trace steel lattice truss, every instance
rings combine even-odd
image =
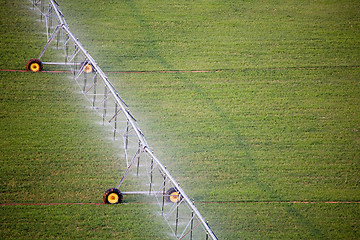
[[[92,108],[98,112],[102,118],[103,122],[111,126],[113,133],[113,137],[123,139],[123,148],[125,153],[126,169],[116,189],[120,189],[125,179],[130,175],[134,175],[140,180],[139,183],[148,183],[146,184],[139,184],[135,192],[123,192],[120,194],[142,194],[154,196],[161,210],[161,214],[168,224],[174,237],[178,239],[217,239],[215,235],[193,203],[159,160],[150,149],[142,132],[138,126],[136,121],[130,112],[128,107],[122,99],[105,74],[95,61],[70,31],[58,4],[55,0],[31,0],[33,9],[39,11],[41,21],[45,22],[46,30],[47,42],[38,59],[36,59],[35,64],[28,63],[27,68],[32,71],[41,71],[43,64],[58,64],[67,65],[70,69],[75,80],[84,96],[90,103]],[[49,47],[56,44],[56,49],[63,50],[63,55],[65,59],[63,62],[41,62],[40,60]]]

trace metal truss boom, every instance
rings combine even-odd
[[[176,239],[211,239],[216,240],[217,238],[201,214],[182,188],[152,151],[147,142],[143,133],[137,124],[128,107],[106,75],[93,58],[83,46],[77,38],[71,33],[63,15],[59,8],[59,4],[54,0],[31,0],[34,9],[39,10],[41,19],[45,18],[46,26],[47,42],[38,59],[37,64],[41,64],[40,60],[44,55],[54,41],[61,41],[60,46],[63,48],[65,56],[65,62],[56,63],[51,62],[52,65],[56,64],[69,66],[73,74],[74,79],[81,89],[82,93],[91,104],[92,108],[98,112],[103,119],[103,123],[110,125],[113,129],[114,139],[116,139],[116,134],[121,135],[123,140],[123,146],[125,153],[126,169],[117,187],[119,189],[132,170],[136,168],[136,174],[139,179],[146,179],[147,186],[139,186],[139,191],[132,193],[136,194],[143,193],[154,196],[161,207],[161,214],[168,224],[173,234]],[[30,70],[37,70],[36,65],[33,69],[30,65]],[[124,192],[124,194],[131,194],[131,192]],[[171,188],[166,192],[167,186]],[[72,49],[71,54],[69,54],[69,49]],[[44,3],[48,3],[47,8]],[[54,29],[52,33],[50,29]],[[132,156],[131,160],[128,159]]]

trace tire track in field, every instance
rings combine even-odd
[[[215,72],[219,70],[146,70],[148,71],[140,70],[130,70],[128,71],[104,71],[105,73],[116,74],[139,74],[144,73],[142,74],[149,73],[180,73],[178,72],[185,73],[204,73]],[[68,70],[44,70],[38,73],[44,72],[42,73],[72,73],[72,71]],[[31,72],[27,70],[17,69],[0,69],[0,72],[26,72],[31,73]]]
[[[234,139],[237,143],[237,148],[245,149],[245,157],[240,158],[246,161],[241,163],[245,164],[247,169],[251,169],[253,178],[249,176],[248,181],[256,183],[258,187],[268,194],[272,199],[282,199],[275,190],[272,189],[271,186],[261,181],[259,174],[258,166],[256,166],[256,160],[251,155],[249,145],[243,141],[243,138],[240,132],[235,131]],[[222,108],[215,103],[201,87],[201,86],[193,82],[180,72],[176,73],[176,78],[189,88],[195,92],[196,94],[204,96],[202,99],[204,105],[209,106],[220,118],[223,124],[222,126],[227,129],[232,130],[236,129],[237,123],[229,121],[227,114]],[[134,16],[139,21],[140,25],[147,37],[149,46],[152,50],[152,56],[166,69],[173,69],[170,63],[166,61],[166,59],[159,54],[158,48],[154,43],[154,38],[149,25],[144,16],[141,15],[141,12],[133,1],[128,2],[130,9],[134,12]],[[305,230],[310,231],[313,236],[317,236],[323,239],[329,239],[324,232],[314,226],[309,220],[293,207],[289,204],[284,206],[284,208],[289,215],[295,218],[294,222],[303,227]]]
[[[258,204],[256,203],[265,204],[300,204],[360,204],[360,201],[244,201],[238,200],[240,201],[199,201],[196,203],[201,204]],[[62,202],[56,203],[44,203],[46,202],[38,203],[20,203],[22,202],[17,203],[13,202],[14,203],[0,203],[0,206],[45,206],[68,205],[107,205],[104,203],[94,203],[80,202],[74,203],[76,202],[60,203]],[[124,202],[118,205],[139,204],[155,204],[153,205],[159,204],[156,202]]]
[[[65,205],[105,205],[105,203],[46,203],[42,202],[44,203],[0,203],[0,206],[48,206]]]
[[[109,71],[104,71],[105,73],[116,74],[140,74],[163,73],[205,73],[228,72],[236,72],[259,71],[275,71],[298,70],[315,70],[334,69],[338,68],[343,69],[349,69],[360,68],[360,65],[344,65],[334,66],[328,65],[330,66],[312,66],[294,67],[288,66],[290,67],[256,68],[222,69],[212,69],[190,70],[178,70],[180,69],[174,70],[127,70],[119,71],[121,70],[115,71],[117,70]],[[40,72],[49,73],[73,73],[69,70],[44,70]],[[17,69],[0,69],[0,72],[31,72],[27,70]]]

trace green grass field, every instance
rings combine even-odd
[[[178,181],[206,219],[219,239],[360,239],[360,3],[356,1],[214,1],[109,1],[58,1],[60,6],[72,31],[105,71],[145,71],[141,73],[108,73],[109,78],[131,109],[154,152]],[[172,239],[154,204],[138,204],[144,199],[126,196],[121,206],[98,205],[35,205],[39,203],[100,203],[105,190],[117,184],[124,170],[117,149],[104,130],[97,115],[88,108],[68,74],[13,72],[0,71],[0,105],[1,148],[0,183],[1,239]],[[46,42],[43,28],[29,1],[0,1],[1,24],[0,35],[0,69],[24,69],[27,60],[38,56]],[[44,61],[50,60],[55,51],[44,54]],[[32,204],[28,205],[10,205],[11,203]]]

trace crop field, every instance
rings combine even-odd
[[[195,204],[219,239],[360,239],[360,2],[356,0],[283,1],[236,1],[204,0],[198,1],[146,0],[81,0],[73,1],[57,0],[70,29],[99,64],[130,108],[152,149]],[[0,130],[0,239],[174,239],[168,227],[159,215],[157,206],[150,197],[125,196],[123,205],[102,205],[102,196],[105,190],[117,185],[125,169],[119,147],[112,140],[100,119],[87,105],[70,75],[66,71],[34,73],[24,71],[27,60],[38,57],[46,43],[43,23],[39,21],[39,14],[32,10],[31,0],[0,0]],[[51,48],[43,57],[44,62],[61,53]],[[65,67],[45,66],[45,70],[65,70]]]

